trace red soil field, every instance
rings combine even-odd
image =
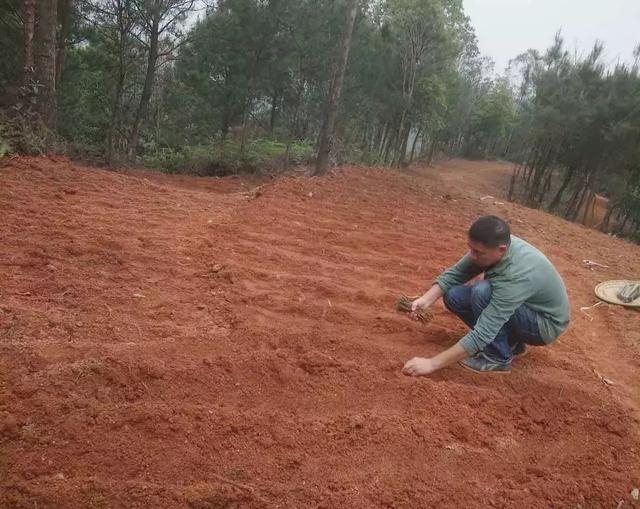
[[[326,178],[286,177],[271,179],[173,177],[144,171],[116,172],[83,167],[58,157],[4,159],[0,166],[0,508],[317,508],[428,507],[607,508],[640,507],[629,493],[640,484],[640,312],[606,304],[580,311],[597,302],[592,287],[605,279],[640,278],[640,247],[543,213],[503,201],[510,171],[506,164],[454,161],[434,167],[399,171],[347,167]],[[511,376],[478,376],[454,365],[426,379],[402,376],[402,363],[414,356],[432,356],[459,339],[466,327],[438,303],[429,326],[414,322],[393,310],[398,295],[422,293],[438,273],[465,253],[467,228],[476,216],[495,213],[509,220],[515,233],[545,251],[565,279],[572,302],[573,326],[558,342],[515,361]],[[585,258],[609,267],[585,267]]]

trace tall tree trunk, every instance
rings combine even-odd
[[[594,203],[595,198],[595,194],[592,190],[588,190],[586,194],[587,197],[583,204],[578,207],[578,216],[582,210],[582,219],[579,221],[586,226],[587,219],[590,213],[593,215]]]
[[[389,164],[391,165],[399,167],[405,159],[404,155],[402,151],[402,145],[404,144],[406,149],[406,145],[404,142],[404,138],[403,134],[406,115],[406,110],[403,110],[401,116],[399,125],[395,136],[396,142],[394,153],[394,157]]]
[[[367,156],[370,157],[375,147],[376,141],[377,135],[378,137],[379,128],[371,128],[370,133],[370,135],[368,139],[367,152]]]
[[[528,200],[530,205],[537,205],[538,201],[536,198],[537,197],[541,184],[544,189],[544,178],[552,159],[553,149],[549,148],[544,157],[539,163],[535,171],[533,182],[530,189]]]
[[[601,231],[606,233],[609,229],[609,225],[614,212],[619,208],[619,204],[612,204],[610,203],[607,211],[605,215],[601,224]]]
[[[114,96],[112,104],[111,120],[109,129],[107,133],[107,161],[110,166],[114,161],[114,146],[116,134],[120,128],[121,124],[121,117],[122,99],[126,74],[125,64],[126,38],[126,34],[121,24],[119,39],[118,74]]]
[[[116,134],[121,126],[121,109],[125,75],[120,69],[119,73],[112,105],[112,109],[110,126],[107,135],[107,161],[109,165],[112,165],[114,161],[115,143]]]
[[[515,188],[515,184],[519,170],[519,169],[518,165],[514,165],[511,176],[510,181],[508,193],[508,200],[511,201],[513,200],[513,195]]]
[[[522,174],[522,183],[524,187],[523,196],[525,196],[529,189],[530,182],[532,174],[534,170],[535,165],[537,161],[537,149],[536,152],[531,155],[524,163],[524,170]]]
[[[283,165],[283,169],[287,169],[289,165],[291,148],[295,134],[297,130],[297,126],[299,121],[299,117],[300,107],[304,90],[305,81],[301,81],[299,86],[297,92],[294,104],[294,112],[292,121],[290,125],[285,153],[285,156]]]
[[[23,85],[27,85],[33,77],[34,67],[34,51],[33,44],[35,29],[36,5],[36,0],[24,0],[24,56],[23,79]]]
[[[251,101],[248,95],[243,102],[242,121],[242,126],[239,153],[241,159],[244,155],[246,146],[247,136],[247,120],[251,107]]]
[[[422,136],[420,147],[420,149],[417,156],[419,159],[424,161],[426,156],[431,139],[431,137],[428,131],[425,131]]]
[[[434,135],[433,139],[430,145],[429,152],[426,160],[427,166],[431,166],[432,164],[436,149],[438,141],[437,140],[437,136]]]
[[[574,207],[579,198],[580,194],[583,189],[583,182],[578,182],[575,187],[572,194],[571,194],[563,215],[564,219],[569,219],[572,213]]]
[[[408,141],[412,127],[410,122],[406,128],[404,132],[401,133],[401,139],[399,145],[398,153],[396,157],[397,157],[397,167],[406,167],[406,157]]]
[[[538,173],[538,169],[541,163],[543,155],[544,148],[541,147],[536,150],[533,161],[529,165],[529,166],[526,178],[526,184],[527,196],[531,192],[532,186],[535,181],[535,177]]]
[[[137,152],[140,130],[142,123],[146,120],[154,83],[159,50],[159,16],[154,12],[150,36],[149,49],[146,73],[144,85],[138,108],[136,113],[129,140],[129,145],[128,149],[130,158],[134,158]]]
[[[382,128],[378,146],[378,159],[381,159],[383,155],[386,141],[387,141],[389,129],[389,123],[385,123]]]
[[[514,130],[512,130],[509,135],[501,155],[502,158],[507,158],[509,154],[514,134]]]
[[[570,221],[577,221],[580,211],[585,203],[585,198],[590,195],[591,192],[589,187],[590,185],[590,178],[586,182],[580,195],[580,197],[575,206],[573,211],[571,212]]]
[[[35,78],[39,84],[36,108],[42,122],[49,129],[54,130],[56,126],[57,103],[56,96],[56,70],[57,36],[57,2],[52,0],[38,0],[38,18],[35,33]]]
[[[220,127],[221,137],[222,141],[226,140],[227,136],[228,136],[231,125],[233,115],[232,108],[230,101],[224,101],[222,108],[222,112],[220,120]]]
[[[415,154],[416,147],[418,139],[421,134],[422,130],[422,126],[419,126],[414,139],[412,143],[412,145],[409,162],[408,164],[410,165],[413,163]]]
[[[623,234],[630,216],[628,212],[624,212],[623,220],[622,221],[619,226],[616,230],[616,235],[621,235]]]
[[[370,132],[371,128],[370,127],[371,124],[368,120],[364,128],[361,133],[362,136],[361,141],[359,145],[361,154],[364,155],[368,150],[368,141],[370,137]]]
[[[325,118],[320,136],[318,155],[314,175],[323,175],[327,173],[330,154],[333,147],[338,106],[347,65],[354,26],[358,8],[358,0],[350,0],[348,7],[345,26],[342,36],[340,48],[339,60],[333,80],[326,109]]]
[[[393,155],[392,147],[395,145],[397,136],[397,130],[392,128],[391,132],[387,135],[387,141],[382,157],[382,163],[386,165],[387,163],[391,164]]]
[[[381,129],[381,124],[373,124],[370,132],[370,136],[368,142],[368,153],[371,154],[375,150],[380,135]]]
[[[278,94],[277,92],[274,92],[271,99],[271,107],[270,122],[269,126],[270,130],[270,133],[273,133],[277,114]]]
[[[574,221],[578,213],[578,209],[583,199],[585,193],[589,185],[590,180],[588,175],[578,182],[573,194],[572,194],[567,206],[565,210],[564,217],[569,220]]]
[[[66,40],[69,34],[71,19],[71,10],[72,0],[58,0],[58,14],[57,12],[59,30],[57,36],[56,76],[56,84],[59,85],[62,75],[64,63],[66,46]]]
[[[538,199],[538,206],[542,206],[544,199],[549,193],[551,188],[551,184],[553,179],[554,171],[553,167],[548,170],[546,179],[542,189],[542,191]],[[555,167],[555,162],[554,165]]]
[[[563,195],[572,179],[575,172],[575,168],[576,167],[572,166],[566,171],[564,179],[561,185],[553,199],[549,207],[549,210],[554,211],[558,208],[561,202]]]

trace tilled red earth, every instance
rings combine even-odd
[[[607,304],[579,311],[596,303],[592,286],[605,279],[640,278],[640,248],[554,217],[502,201],[509,167],[501,164],[454,161],[443,166],[409,172],[348,168],[329,178],[283,177],[247,193],[259,183],[250,180],[171,177],[144,172],[119,173],[76,166],[64,158],[15,158],[0,163],[0,507],[21,508],[421,507],[559,507],[606,508],[639,507],[629,493],[640,484],[640,313]],[[481,377],[452,366],[427,379],[406,378],[399,372],[404,361],[416,355],[430,356],[457,341],[465,327],[438,305],[431,325],[415,323],[393,311],[397,295],[421,293],[438,273],[465,253],[465,231],[475,216],[494,212],[510,219],[514,232],[546,251],[565,279],[572,301],[574,324],[559,342],[515,362],[511,376]],[[582,264],[586,258],[610,267],[589,269]]]

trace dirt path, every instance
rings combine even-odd
[[[509,170],[505,165],[455,161],[439,167],[403,173],[347,168],[331,179],[283,178],[266,184],[255,199],[245,193],[257,183],[234,179],[177,179],[145,173],[127,175],[77,167],[62,159],[23,159],[6,162],[0,167],[0,415],[0,507],[193,507],[619,507],[634,507],[629,492],[640,483],[640,313],[603,305],[584,313],[579,308],[596,303],[591,289],[599,281],[621,277],[639,277],[640,248],[545,214],[501,203]],[[510,377],[478,377],[454,367],[422,380],[400,375],[402,362],[413,355],[431,355],[456,341],[465,329],[439,305],[434,322],[426,328],[393,312],[396,295],[422,291],[437,273],[464,253],[466,227],[475,216],[493,212],[509,218],[515,231],[547,252],[567,281],[573,306],[574,326],[553,348],[539,349],[517,363]],[[591,270],[581,264],[587,258],[614,268]],[[595,372],[615,382],[606,386]]]

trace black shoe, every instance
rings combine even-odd
[[[509,374],[511,371],[511,361],[503,362],[495,361],[482,354],[478,354],[478,355],[465,359],[459,362],[462,367],[471,371],[484,374],[490,373],[501,374]]]

